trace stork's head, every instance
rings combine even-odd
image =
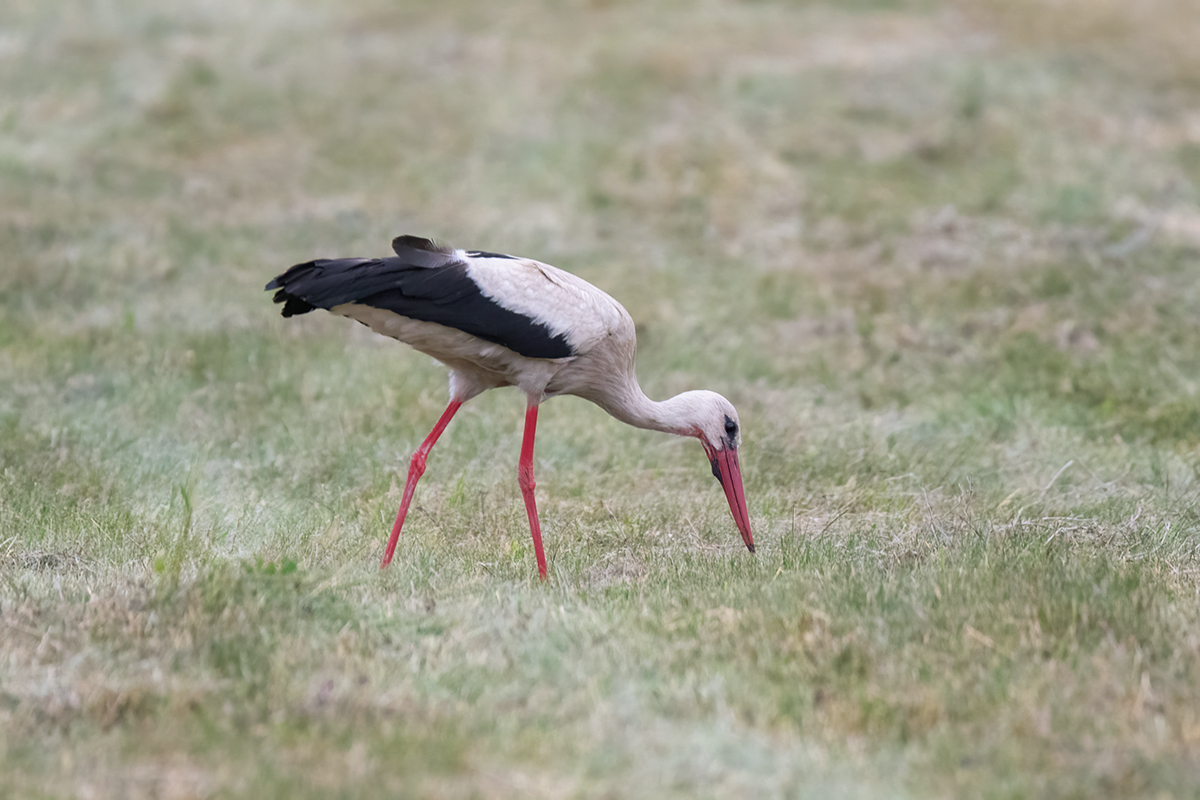
[[[692,408],[691,417],[695,427],[687,432],[700,439],[711,465],[713,474],[720,482],[723,488],[736,524],[748,549],[755,552],[748,515],[737,451],[741,441],[741,428],[736,410],[726,398],[712,391],[692,391],[680,395]]]

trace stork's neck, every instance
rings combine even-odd
[[[687,436],[698,435],[699,429],[696,406],[693,400],[694,392],[685,392],[663,401],[655,401],[646,396],[634,378],[623,382],[606,396],[594,400],[611,415],[621,421],[636,427]]]

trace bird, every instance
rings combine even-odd
[[[539,404],[548,398],[568,394],[589,400],[620,421],[636,427],[697,438],[726,497],[736,525],[749,552],[755,552],[738,456],[742,432],[736,408],[717,392],[691,389],[659,403],[645,396],[635,374],[636,337],[633,319],[621,304],[605,292],[572,273],[535,260],[486,251],[450,248],[423,237],[403,234],[392,241],[393,257],[318,259],[295,265],[265,284],[285,318],[321,309],[355,320],[436,359],[449,368],[449,405],[411,458],[402,500],[379,567],[386,568],[391,562],[405,518],[432,448],[461,406],[488,389],[514,385],[526,395],[527,405],[518,474],[541,580],[548,575],[534,493],[533,452]]]

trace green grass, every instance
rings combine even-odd
[[[121,2],[7,3],[0,19],[0,797],[1200,797],[1200,134],[1195,123],[1198,14],[1184,0],[1027,2],[411,3],[292,1],[258,5]],[[434,451],[390,570],[376,568],[410,457],[447,400],[442,367],[328,314],[283,321],[261,285],[290,264],[320,255],[380,255],[399,232],[540,258],[585,276],[624,301],[638,324],[640,378],[652,397],[705,386],[737,404],[746,434],[741,457],[758,554],[747,554],[696,443],[628,429],[579,399],[556,399],[542,409],[535,469],[551,579],[539,583],[515,474],[524,406],[516,391],[488,393],[463,409]]]

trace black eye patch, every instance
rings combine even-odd
[[[736,422],[731,419],[730,417],[726,416],[724,425],[726,433],[732,436],[737,434],[738,426]]]

